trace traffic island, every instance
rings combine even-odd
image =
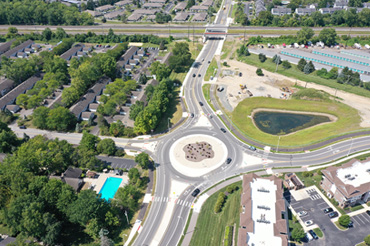
[[[205,142],[197,142],[194,144],[190,144],[185,145],[183,149],[185,153],[185,156],[186,160],[195,162],[199,162],[205,159],[212,159],[214,156],[214,150],[213,152],[212,147],[209,143]]]
[[[226,145],[222,141],[215,137],[201,134],[195,134],[197,135],[192,135],[181,138],[174,142],[170,149],[170,161],[175,170],[184,175],[191,177],[198,177],[210,172],[216,169],[226,162],[228,153]]]

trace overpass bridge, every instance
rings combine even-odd
[[[204,34],[203,35],[203,42],[205,42],[210,39],[226,39],[227,33],[227,27],[207,27]]]

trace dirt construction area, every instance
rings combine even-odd
[[[222,67],[222,71],[216,82],[210,82],[225,87],[225,93],[223,93],[226,98],[221,99],[221,101],[227,101],[233,109],[236,107],[240,101],[250,97],[250,93],[255,97],[257,96],[279,98],[283,100],[289,97],[289,93],[299,90],[293,87],[295,83],[304,87],[306,82],[294,79],[278,74],[273,73],[263,70],[264,76],[257,76],[256,71],[256,67],[240,62],[233,60],[226,60],[230,67]],[[358,110],[362,118],[361,127],[370,127],[370,99],[368,98],[337,90],[336,96],[342,99],[342,102]],[[332,95],[335,95],[335,89],[328,87],[312,83],[307,83],[307,88],[313,88],[318,90],[322,90]],[[243,76],[238,76],[240,72]]]

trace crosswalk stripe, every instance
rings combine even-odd
[[[188,202],[186,202],[185,206],[189,205],[188,204]]]
[[[166,202],[168,202],[168,196],[166,199]]]
[[[177,200],[177,204],[179,204],[181,200]]]
[[[183,200],[181,200],[179,205],[181,206],[183,202]]]

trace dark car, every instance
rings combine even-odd
[[[330,206],[329,208],[324,209],[323,212],[326,214],[334,211],[333,210]]]
[[[208,61],[208,64],[212,63],[210,62],[212,61]]]
[[[18,128],[22,129],[26,129],[26,126],[23,125]]]
[[[309,230],[309,232],[314,239],[318,239],[318,237],[314,231],[313,230]]]
[[[196,77],[196,74],[193,74],[193,77]]]
[[[198,74],[198,77],[201,77],[201,74]]]
[[[201,102],[199,102],[200,106],[201,106],[205,105]]]
[[[194,113],[191,113],[190,117],[191,115],[191,118],[194,118]]]
[[[224,128],[220,128],[220,130],[224,133],[226,133],[226,130]]]
[[[201,191],[197,188],[198,189],[195,189],[191,195],[194,197],[196,197],[200,192]]]
[[[249,149],[253,151],[256,151],[256,148],[253,146],[249,146]]]
[[[366,212],[370,217],[370,210],[367,210]]]
[[[240,71],[239,76],[240,77],[242,77],[242,73]]]
[[[338,213],[336,212],[332,212],[328,214],[329,218],[334,218],[338,216]]]
[[[353,221],[350,221],[349,225],[348,223],[348,228],[352,228],[353,226]]]
[[[230,164],[232,160],[231,158],[227,158],[226,163],[226,164]]]

